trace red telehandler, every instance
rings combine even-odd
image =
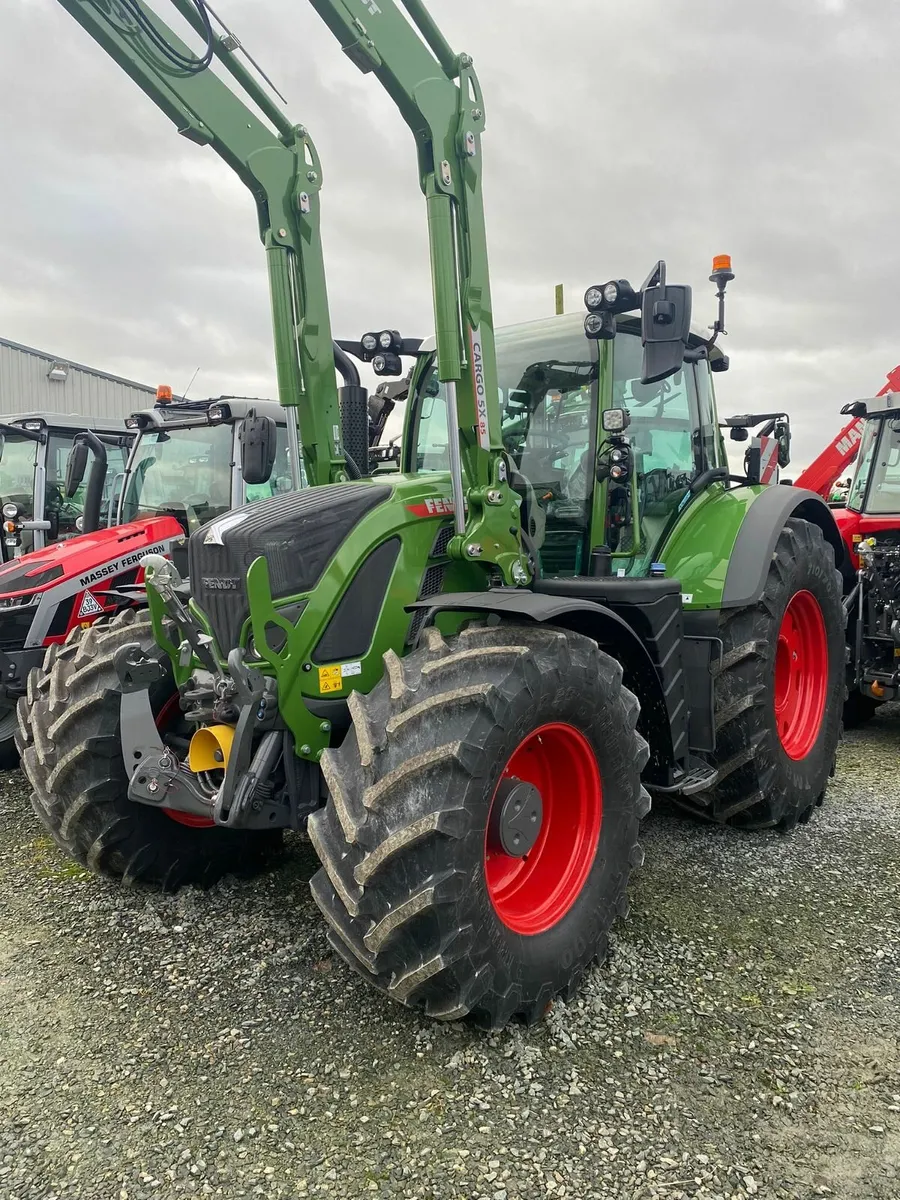
[[[900,365],[887,376],[887,382],[874,400],[850,402],[840,410],[851,419],[842,431],[795,482],[829,500],[835,480],[856,460],[856,468],[845,496],[831,505],[846,550],[841,568],[844,579],[844,608],[847,615],[848,663],[847,698],[844,710],[844,726],[851,727],[869,720],[882,703],[900,698]]]
[[[794,481],[795,486],[814,491],[827,501],[831,499],[835,483],[856,459],[865,424],[865,417],[853,416],[833,440]],[[880,397],[895,392],[900,392],[900,364],[888,374],[886,384],[876,396]]]

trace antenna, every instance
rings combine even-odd
[[[188,392],[199,372],[200,366],[198,365],[193,374],[188,384],[181,397],[182,401],[186,400]]]

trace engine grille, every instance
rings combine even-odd
[[[391,495],[391,487],[356,483],[310,489],[264,500],[232,513],[193,533],[189,545],[189,570],[194,598],[208,617],[222,654],[239,645],[240,629],[250,612],[245,582],[248,568],[257,557],[264,557],[268,564],[273,598],[277,600],[314,589],[326,566],[351,530],[364,515]]]

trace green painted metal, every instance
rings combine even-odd
[[[666,564],[668,576],[680,579],[684,608],[689,609],[720,609],[726,575],[738,533],[749,509],[764,487],[758,485],[726,489],[720,484],[713,484],[687,506],[659,552],[659,556]]]
[[[392,0],[309,0],[360,70],[373,73],[392,97],[414,135],[428,221],[440,379],[455,385],[459,444],[466,482],[465,505],[460,483],[456,509],[465,509],[465,531],[450,542],[450,556],[499,570],[507,584],[527,583],[531,576],[520,539],[519,496],[509,487],[495,403],[497,373],[482,191],[481,137],[485,126],[484,101],[469,55],[454,54],[420,0],[403,0],[404,11]],[[190,139],[213,147],[253,192],[268,263],[279,397],[284,406],[296,409],[307,479],[316,486],[345,479],[325,277],[319,229],[320,163],[305,127],[291,125],[237,57],[229,40],[214,35],[211,51],[273,127],[274,132],[210,70],[172,67],[121,7],[85,0],[59,1]],[[142,0],[133,0],[162,38],[184,56],[191,51]],[[197,32],[204,32],[201,17],[190,0],[172,1]]]
[[[485,102],[469,55],[453,53],[420,0],[403,0],[405,15],[394,0],[309,0],[361,71],[374,73],[398,107],[415,140],[428,224],[439,379],[455,385],[459,442],[465,478],[465,532],[451,541],[449,552],[455,559],[479,561],[486,568],[496,567],[509,585],[530,581],[527,557],[521,544],[518,495],[509,487],[496,402],[497,374],[482,188],[481,137],[485,127]],[[455,496],[457,507],[462,507],[463,495]]]
[[[306,128],[290,123],[223,38],[214,35],[212,51],[253,106],[249,106],[211,70],[184,71],[163,57],[119,5],[85,0],[58,0],[62,5],[192,142],[212,147],[250,190],[256,203],[260,235],[267,254],[279,398],[284,406],[297,412],[307,478],[316,485],[347,479],[340,439],[340,419],[320,231],[321,164]],[[189,48],[147,5],[135,0],[159,35],[180,54],[191,55]],[[176,7],[197,32],[203,32],[199,14],[189,0],[172,0]]]
[[[418,598],[427,568],[444,565],[443,590],[478,590],[486,585],[485,573],[477,564],[429,556],[440,528],[449,525],[450,480],[448,475],[396,475],[359,483],[359,487],[391,485],[390,497],[366,514],[346,536],[313,590],[272,601],[267,561],[261,556],[252,563],[246,580],[251,615],[242,628],[240,645],[246,648],[252,633],[254,648],[277,680],[280,712],[294,736],[298,754],[315,760],[329,743],[330,729],[307,707],[306,700],[346,699],[352,690],[369,692],[383,675],[385,652],[405,653],[412,618],[406,607]],[[348,663],[346,658],[333,663],[312,661],[316,645],[364,561],[378,546],[397,538],[399,552],[368,650],[353,662],[353,672],[337,681],[320,675],[320,669]],[[150,587],[151,609],[157,641],[172,657],[178,683],[187,679],[193,666],[179,663],[178,649],[165,639],[162,602]],[[296,624],[284,619],[279,611],[304,599],[306,604]],[[266,629],[273,624],[286,633],[285,645],[278,651],[269,642]],[[210,636],[213,632],[202,612],[192,604],[192,612]],[[217,647],[223,667],[231,647]],[[322,678],[329,684],[323,691]]]

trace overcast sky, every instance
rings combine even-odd
[[[578,309],[585,285],[614,276],[639,284],[658,256],[668,259],[670,280],[694,284],[694,317],[705,324],[715,315],[709,265],[713,253],[731,252],[737,277],[729,291],[730,372],[716,381],[722,413],[787,407],[794,420],[796,462],[807,462],[839,427],[841,402],[875,393],[900,358],[894,279],[898,272],[900,5],[885,0],[670,0],[430,0],[429,7],[454,48],[472,53],[486,100],[485,189],[496,324],[550,315],[557,281],[566,285],[567,309]],[[189,143],[54,0],[2,0],[0,7],[0,152],[0,335],[145,382],[167,381],[180,391],[200,365],[194,394],[274,394],[265,266],[251,198],[212,152]],[[323,231],[333,325],[338,337],[390,325],[411,336],[431,330],[425,218],[411,136],[373,77],[359,74],[310,7],[295,0],[218,0],[215,7],[286,94],[290,118],[308,125],[324,164]],[[167,0],[155,0],[156,10],[182,29]]]

